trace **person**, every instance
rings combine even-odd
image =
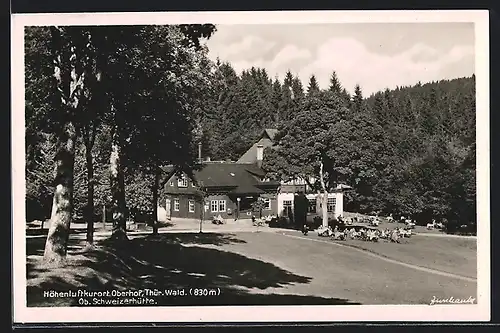
[[[307,224],[304,223],[302,229],[302,233],[305,235],[309,234],[308,233],[308,228]]]

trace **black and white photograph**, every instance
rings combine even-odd
[[[426,321],[481,321],[490,320],[489,107],[488,11],[355,11],[111,13],[12,15],[12,51],[13,279],[14,321],[29,323],[101,322]]]

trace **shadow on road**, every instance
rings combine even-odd
[[[77,298],[57,299],[43,298],[43,291],[52,290],[60,291],[75,290],[83,287],[87,290],[138,290],[146,288],[171,289],[201,288],[211,290],[220,288],[220,295],[199,297],[185,296],[155,297],[156,305],[283,305],[356,304],[343,299],[295,295],[269,294],[252,294],[251,290],[262,291],[268,288],[282,288],[291,284],[306,284],[312,281],[310,277],[298,275],[280,268],[271,263],[246,257],[242,255],[217,249],[200,247],[195,245],[208,244],[219,245],[246,242],[230,234],[209,233],[197,234],[164,234],[134,238],[120,246],[108,240],[97,243],[97,248],[86,253],[78,253],[79,244],[73,243],[69,251],[72,255],[64,267],[48,269],[38,259],[28,258],[27,267],[28,286],[27,291],[28,306],[78,306]],[[27,250],[29,254],[42,254],[44,239],[28,239]]]

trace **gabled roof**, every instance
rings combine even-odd
[[[265,134],[266,135],[272,140],[274,141],[274,139],[277,133],[278,133],[278,129],[265,129],[263,135]]]
[[[262,187],[266,188],[279,186],[279,182],[262,182],[258,179],[265,176],[264,171],[255,165],[243,163],[206,162],[197,169],[193,173],[195,183],[204,187],[213,187],[217,188],[224,187],[231,189],[231,193],[238,194],[242,194],[246,193],[257,194],[265,192],[258,187]],[[163,171],[170,171],[170,178],[175,174],[170,167],[164,167]]]
[[[273,146],[273,141],[278,131],[277,129],[265,129],[262,133],[258,141],[251,146],[238,160],[237,163],[257,163],[257,149],[259,145],[262,145],[264,149],[268,148]]]
[[[203,186],[232,186],[236,187],[242,184],[255,184],[259,181],[253,177],[248,170],[250,165],[235,163],[220,163],[216,162],[212,163],[209,162],[204,164],[200,170],[194,172],[195,182],[203,182]]]

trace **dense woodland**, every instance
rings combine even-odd
[[[277,149],[269,149],[265,154],[264,168],[276,179],[292,179],[298,176],[315,177],[319,181],[310,185],[316,189],[330,189],[341,183],[352,186],[353,190],[346,193],[345,210],[364,213],[378,212],[411,215],[422,221],[432,218],[446,218],[451,224],[475,224],[475,77],[439,81],[382,91],[366,98],[358,85],[351,97],[333,72],[328,89],[321,90],[314,76],[307,82],[302,82],[289,71],[283,80],[271,77],[263,68],[250,68],[238,75],[229,63],[209,61],[206,47],[199,41],[217,32],[213,25],[185,25],[158,27],[29,27],[25,35],[26,92],[26,186],[27,220],[59,218],[67,228],[74,220],[97,221],[105,208],[108,218],[123,228],[125,218],[156,218],[155,207],[161,193],[162,165],[173,164],[188,172],[195,166],[197,143],[202,142],[203,156],[216,160],[235,160],[253,144],[264,128],[279,128]],[[53,195],[59,184],[64,191]],[[92,242],[90,225],[87,239]]]
[[[266,151],[264,168],[277,179],[292,179],[298,176],[319,176],[318,155],[322,155],[329,189],[340,183],[352,186],[354,190],[346,192],[345,210],[364,213],[400,214],[413,217],[421,223],[427,223],[433,218],[451,220],[451,225],[475,223],[475,77],[439,81],[382,91],[365,98],[359,86],[354,87],[355,94],[351,97],[333,72],[327,90],[321,90],[314,76],[304,84],[289,71],[283,81],[270,77],[264,68],[251,68],[238,75],[229,63],[217,62],[216,67],[216,90],[207,103],[207,117],[203,120],[204,132],[204,155],[219,160],[236,159],[254,143],[264,128],[278,128],[281,132],[278,136],[280,149]],[[320,181],[310,186],[320,189]]]

